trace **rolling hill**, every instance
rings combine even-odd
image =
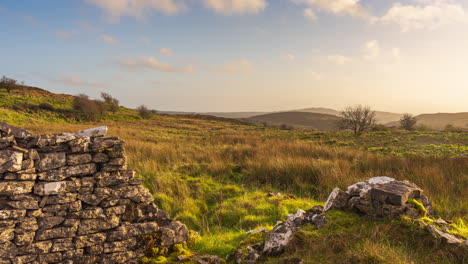
[[[423,114],[416,116],[417,122],[416,126],[423,125],[433,129],[440,130],[444,129],[448,125],[452,125],[455,127],[464,128],[468,128],[468,112],[463,112],[459,113],[443,113]],[[399,122],[391,122],[385,125],[389,126],[399,126]]]
[[[402,114],[398,113],[394,113],[382,111],[375,111],[376,113],[376,117],[377,123],[381,124],[385,124],[391,122],[399,121],[400,117],[401,118]],[[305,108],[307,109],[302,109],[295,111],[298,112],[303,112],[318,113],[332,115],[339,116],[340,112],[336,110],[327,108]]]
[[[245,119],[257,124],[264,123],[275,126],[287,125],[291,126],[295,128],[303,128],[317,130],[327,131],[331,131],[336,130],[336,123],[339,119],[337,116],[325,114],[318,113],[298,112],[281,112],[277,113],[273,113],[255,116]]]

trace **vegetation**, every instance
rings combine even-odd
[[[410,131],[415,129],[415,126],[417,122],[416,116],[415,118],[412,114],[405,114],[401,117],[400,122],[400,127],[403,129],[408,130]]]
[[[191,248],[198,253],[214,254],[224,257],[250,236],[244,232],[260,227],[272,228],[276,221],[299,209],[308,209],[325,201],[328,194],[335,187],[345,188],[354,182],[380,175],[413,181],[420,186],[433,201],[436,215],[451,220],[459,226],[458,230],[466,230],[465,224],[468,219],[468,205],[463,197],[468,197],[468,158],[468,132],[428,132],[395,130],[368,132],[356,137],[347,132],[322,132],[303,130],[282,130],[245,124],[239,121],[203,116],[182,116],[152,115],[150,120],[142,120],[137,111],[120,107],[116,113],[107,113],[95,122],[81,123],[76,119],[67,119],[62,113],[77,113],[72,107],[73,98],[15,96],[14,92],[0,97],[0,111],[3,120],[29,129],[37,133],[72,132],[98,125],[108,125],[111,136],[118,136],[125,139],[130,168],[136,170],[152,193],[158,206],[200,233],[201,237]],[[353,214],[329,211],[330,225],[321,231],[309,226],[296,235],[295,241],[281,259],[270,260],[271,264],[293,257],[303,257],[307,263],[432,263],[456,263],[461,253],[445,245],[440,245],[415,223],[404,219],[388,220],[365,219]],[[48,102],[54,111],[41,109],[29,112],[29,108],[13,109],[18,104],[30,106]],[[269,196],[270,191],[282,194]]]
[[[341,118],[338,122],[338,126],[340,129],[353,131],[355,136],[360,136],[363,132],[371,129],[375,126],[376,122],[375,115],[376,117],[376,112],[372,110],[367,106],[356,105],[358,106],[349,106],[344,109],[341,113]]]

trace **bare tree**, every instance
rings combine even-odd
[[[408,130],[410,131],[415,129],[415,126],[417,122],[417,119],[412,114],[406,113],[400,119],[400,127],[403,129]]]
[[[119,100],[115,98],[111,95],[107,93],[103,92],[101,92],[101,97],[103,100],[104,101],[106,110],[108,110],[114,113],[119,109]]]
[[[139,114],[143,119],[147,119],[151,118],[151,117],[153,114],[152,110],[148,109],[145,105],[140,105],[137,109],[137,110]]]
[[[0,80],[0,87],[2,87],[6,89],[9,94],[12,90],[13,90],[18,88],[18,85],[17,80],[3,76]]]
[[[352,130],[355,136],[360,136],[363,132],[372,128],[375,126],[376,122],[375,115],[377,114],[368,106],[357,105],[355,106],[349,106],[344,109],[341,113],[341,118],[338,122],[338,129],[347,129]]]

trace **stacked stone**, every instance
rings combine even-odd
[[[105,137],[107,126],[81,131],[75,134],[63,134],[32,136],[29,132],[0,122],[0,264],[47,263],[134,263],[136,258],[144,255],[145,246],[140,243],[140,236],[158,232],[161,246],[169,246],[186,241],[188,237],[188,231],[185,225],[170,220],[167,213],[157,208],[149,191],[143,187],[141,179],[135,177],[135,172],[127,170],[127,164],[122,140],[116,137]]]

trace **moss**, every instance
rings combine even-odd
[[[427,217],[428,213],[426,209],[423,204],[419,201],[415,199],[410,199],[409,198],[408,203],[415,205],[416,209],[419,210],[419,211],[422,216],[423,217]]]

